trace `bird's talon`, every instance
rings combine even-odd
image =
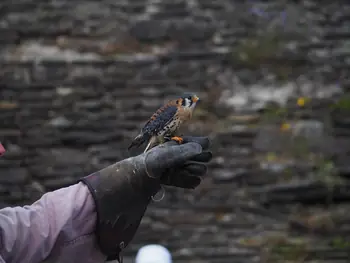
[[[170,139],[179,143],[179,144],[183,143],[183,138],[176,136],[174,137],[173,137]]]

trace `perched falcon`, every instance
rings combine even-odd
[[[163,143],[166,138],[170,138],[181,143],[183,138],[175,136],[182,123],[189,121],[192,117],[193,111],[199,99],[194,93],[189,95],[185,95],[177,99],[172,100],[157,110],[148,121],[141,130],[141,132],[134,139],[131,144],[128,148],[130,150],[133,146],[140,147],[145,141],[149,142],[144,151],[145,152],[149,150],[153,146],[157,143]]]

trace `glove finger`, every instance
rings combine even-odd
[[[198,176],[194,176],[185,171],[181,171],[173,176],[162,177],[160,181],[162,183],[160,184],[171,186],[187,189],[193,189],[197,187],[201,182],[201,178]]]
[[[207,166],[205,164],[195,163],[186,163],[183,169],[187,172],[195,176],[202,176],[206,174],[207,170]]]
[[[210,141],[208,137],[203,137],[187,136],[183,136],[182,139],[183,139],[183,143],[195,142],[201,145],[203,150],[205,150],[209,148],[210,146]]]
[[[202,162],[207,163],[211,160],[213,156],[211,152],[207,151],[208,152],[203,152],[197,155],[192,158],[191,157],[191,161],[198,162]]]
[[[145,153],[145,167],[148,174],[152,177],[157,177],[157,175],[161,175],[167,168],[175,168],[182,167],[184,163],[197,155],[201,153],[202,149],[201,145],[197,143],[191,142],[185,144],[172,146],[172,147],[157,146],[152,150]]]
[[[202,152],[202,148],[200,144],[192,142],[184,144],[177,145],[170,147],[160,147],[156,150],[148,152],[146,158],[150,164],[153,161],[160,162],[156,165],[160,164],[165,168],[180,166],[186,162],[186,161],[191,159]]]

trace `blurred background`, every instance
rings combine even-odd
[[[125,251],[125,262],[131,262],[142,245],[157,243],[169,248],[175,262],[217,263],[286,262],[350,262],[350,186],[349,182],[350,118],[349,74],[350,56],[350,4],[346,2],[317,1],[141,0],[60,1],[2,0],[0,6],[0,139],[7,151],[0,161],[0,201],[3,206],[30,204],[46,192],[75,183],[77,179],[128,156],[127,147],[151,114],[168,98],[189,91],[198,93],[201,100],[186,133],[193,135],[209,135],[212,139],[214,156],[207,177],[195,192],[167,188],[164,201],[151,204],[134,240]]]

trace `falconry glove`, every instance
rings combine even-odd
[[[96,205],[98,221],[96,230],[98,242],[102,252],[108,256],[108,260],[120,259],[121,251],[127,246],[134,236],[140,224],[142,218],[152,198],[160,189],[162,184],[165,185],[189,189],[194,189],[200,184],[201,178],[207,171],[206,163],[210,161],[212,157],[211,152],[207,151],[209,144],[209,139],[206,137],[183,137],[183,142],[180,146],[176,141],[170,141],[155,147],[148,151],[137,156],[128,158],[116,163],[90,175],[81,179],[88,187],[92,194]]]

